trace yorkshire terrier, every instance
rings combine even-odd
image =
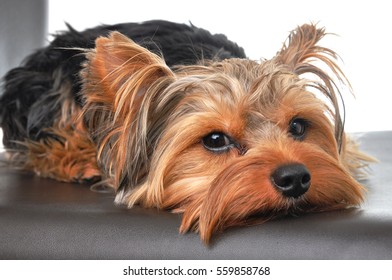
[[[10,71],[5,77],[1,101],[1,123],[4,133],[4,143],[11,161],[41,176],[69,182],[98,181],[112,187],[116,193],[115,202],[130,207],[137,205],[170,210],[183,214],[180,232],[197,231],[205,244],[211,240],[212,235],[228,227],[257,223],[282,215],[347,208],[359,205],[364,197],[364,187],[356,180],[371,158],[359,151],[357,144],[344,134],[344,105],[342,101],[342,88],[352,89],[337,63],[338,57],[334,51],[319,45],[319,41],[326,35],[325,29],[312,24],[305,24],[292,31],[282,47],[272,59],[255,61],[246,58],[243,49],[220,34],[215,35],[194,26],[161,21],[142,22],[99,27],[80,32],[69,27],[69,31],[57,35],[49,46],[39,50],[25,60],[23,65]]]

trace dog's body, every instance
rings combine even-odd
[[[242,49],[222,35],[214,35],[196,27],[160,21],[100,27],[79,33],[73,30],[59,36],[47,47],[30,56],[23,66],[10,71],[5,78],[5,90],[1,98],[1,125],[4,131],[4,144],[20,164],[42,176],[68,181],[100,180],[116,189],[116,202],[131,206],[137,204],[147,207],[155,207],[184,213],[180,231],[196,230],[207,243],[213,233],[230,226],[252,223],[255,217],[266,219],[281,214],[346,208],[360,203],[363,198],[363,188],[354,178],[370,158],[359,152],[354,143],[346,138],[339,108],[340,92],[336,84],[347,80],[336,63],[335,52],[317,45],[326,32],[311,25],[303,25],[292,32],[287,42],[274,58],[259,63],[246,59]],[[315,95],[314,90],[328,99],[329,105]],[[329,71],[324,71],[319,66],[321,62]]]

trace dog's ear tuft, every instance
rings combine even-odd
[[[320,55],[325,54],[332,56],[334,58],[336,58],[336,54],[330,50],[319,46],[318,43],[326,34],[324,28],[318,28],[312,24],[305,24],[298,27],[290,33],[290,34],[282,48],[278,53],[277,57],[280,63],[287,65],[292,70],[296,72],[302,64],[310,58],[321,58]]]
[[[149,159],[165,118],[164,113],[155,113],[157,101],[164,90],[174,80],[174,74],[161,57],[140,46],[127,37],[117,32],[111,32],[108,37],[101,37],[96,40],[96,47],[86,54],[87,60],[81,73],[82,83],[82,95],[84,99],[83,110],[83,115],[85,123],[92,139],[97,144],[98,159],[108,178],[116,189],[133,187],[148,173]]]
[[[299,76],[306,74],[306,78],[310,87],[314,88],[327,97],[331,103],[333,111],[333,116],[335,123],[335,137],[339,147],[342,145],[344,124],[344,110],[342,117],[340,106],[344,107],[343,101],[340,90],[340,85],[346,85],[351,93],[351,86],[346,77],[340,68],[337,63],[338,59],[338,55],[330,49],[319,45],[319,41],[327,34],[324,28],[319,28],[313,24],[304,24],[291,32],[285,43],[274,59],[279,64],[285,65],[293,72]],[[315,76],[317,79],[309,78],[309,74]]]

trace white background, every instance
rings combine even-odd
[[[346,131],[353,132],[392,130],[390,104],[392,72],[392,43],[392,9],[389,1],[374,0],[358,1],[330,0],[326,1],[310,0],[229,1],[197,0],[190,1],[180,0],[160,0],[132,1],[119,0],[91,1],[71,0],[63,1],[49,0],[49,32],[53,33],[58,30],[63,30],[65,21],[80,30],[100,24],[111,24],[123,22],[136,22],[154,19],[164,19],[184,23],[191,21],[194,25],[207,29],[214,33],[223,33],[244,48],[250,59],[271,58],[281,46],[289,31],[304,23],[315,22],[320,26],[325,26],[328,32],[335,33],[340,36],[330,36],[324,40],[325,45],[336,51],[343,59],[342,67],[353,86],[356,98],[347,93],[345,98],[347,115],[346,120]]]
[[[218,279],[227,280],[270,280],[293,279],[310,280],[353,279],[358,280],[381,279],[389,279],[392,261],[388,260],[375,261],[371,260],[347,260],[343,261],[333,260],[322,261],[316,260],[233,260],[119,260],[85,260],[81,261],[65,260],[41,261],[43,260],[29,261],[24,260],[12,261],[5,260],[0,263],[1,276],[5,279],[12,279],[67,280],[71,279],[118,280],[129,280],[133,279],[142,280],[153,280],[157,279],[164,280],[214,280]],[[132,269],[175,269],[182,268],[184,273],[182,276],[170,275],[155,276],[151,275],[124,275],[124,269],[128,272],[128,267]],[[245,268],[250,267],[269,267],[270,275],[239,275],[231,274],[219,275],[219,271],[229,267]],[[208,274],[203,276],[185,275],[188,269],[206,269]]]

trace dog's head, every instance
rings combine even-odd
[[[363,188],[353,177],[359,156],[354,152],[348,152],[339,107],[339,84],[346,80],[336,62],[336,54],[329,49],[319,46],[318,42],[326,33],[312,25],[303,25],[292,32],[283,47],[273,59],[259,62],[241,59],[230,59],[218,62],[205,61],[199,65],[177,67],[173,70],[166,65],[163,58],[139,46],[125,36],[115,32],[108,37],[97,39],[95,49],[88,53],[88,60],[83,71],[84,118],[88,129],[97,146],[98,158],[104,173],[112,182],[117,191],[116,201],[131,206],[135,204],[172,210],[184,213],[180,231],[197,230],[205,242],[209,241],[212,234],[229,226],[245,224],[257,217],[267,218],[283,213],[342,208],[359,204],[363,197]]]

